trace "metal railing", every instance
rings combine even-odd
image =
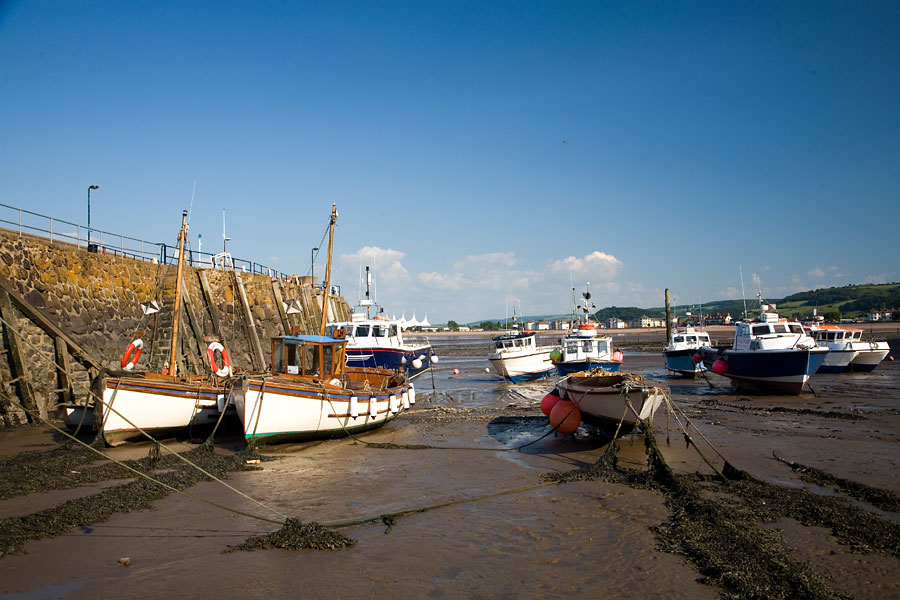
[[[164,243],[151,242],[94,228],[88,228],[79,224],[55,218],[35,212],[0,203],[0,224],[9,225],[12,230],[40,237],[47,237],[51,241],[62,241],[84,248],[89,252],[115,255],[149,262],[176,265],[178,260],[178,248]],[[231,264],[213,259],[221,255],[185,249],[185,261],[188,265],[200,268],[223,269],[230,266],[243,272],[267,275],[273,278],[288,278],[292,276],[259,263],[226,255]]]

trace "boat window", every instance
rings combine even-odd
[[[801,325],[794,323],[792,323],[788,326],[790,330],[793,333],[803,334],[804,333],[803,329]]]
[[[495,347],[498,349],[501,349],[505,346],[504,345],[502,341],[496,341],[495,343]]]
[[[689,342],[696,342],[697,340],[696,336],[687,336],[686,339]]]
[[[398,329],[397,325],[391,325],[390,328],[390,336],[395,338],[398,334]]]
[[[684,340],[684,336],[678,336],[674,337],[674,342],[683,342]]]
[[[313,345],[307,345],[302,348],[303,354],[303,373],[306,375],[319,375],[320,371],[319,366],[319,358],[318,347]]]
[[[775,333],[788,333],[787,325],[783,323],[773,324],[772,326]]]
[[[374,325],[372,329],[372,335],[375,337],[387,337],[387,327],[380,325]]]
[[[608,353],[610,348],[609,347],[609,342],[607,341],[599,341],[598,340],[597,345],[598,352],[603,353]]]
[[[344,344],[336,344],[334,350],[334,359],[333,363],[332,374],[340,375],[343,371],[343,367],[345,360],[344,352],[345,348]]]
[[[709,336],[705,334],[704,335],[698,336],[701,343],[705,343],[708,344],[709,342]]]
[[[577,353],[577,342],[571,342],[567,344],[567,352],[572,353]]]
[[[591,352],[593,352],[593,345],[592,341],[588,340],[586,340],[585,342],[584,340],[583,348],[586,353]]]
[[[853,339],[857,340],[861,340],[861,333],[859,330],[858,332],[854,332],[853,337]]]
[[[516,347],[524,347],[525,345],[525,340],[523,339],[516,339],[514,342]]]
[[[844,338],[844,332],[842,332],[838,331],[840,332],[835,332],[835,339],[838,340],[843,340]]]
[[[273,345],[272,362],[273,362],[272,367],[273,373],[280,373],[284,372],[284,345],[280,342]]]
[[[764,335],[770,333],[769,325],[754,325],[752,328],[752,335]]]
[[[835,337],[835,333],[833,332],[827,332],[826,337],[826,339],[830,341],[834,341]]]
[[[323,352],[323,374],[326,376],[330,375],[333,370],[333,344],[330,344],[322,346]]]
[[[355,333],[355,337],[369,337],[369,325],[357,325]]]

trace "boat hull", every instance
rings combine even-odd
[[[854,350],[842,350],[830,349],[823,362],[816,373],[841,373],[845,371],[853,360],[859,354]]]
[[[698,374],[704,372],[706,368],[702,361],[698,363],[693,362],[693,356],[699,351],[696,349],[683,349],[679,350],[664,350],[663,355],[666,369],[688,377],[694,377]]]
[[[699,350],[706,368],[712,370],[716,360],[724,360],[727,364],[727,371],[721,374],[737,384],[765,391],[794,395],[799,395],[812,374],[818,370],[828,353],[827,349],[816,347],[811,349],[740,350],[703,348]]]
[[[402,396],[408,392],[408,385],[386,390],[352,392],[342,388],[329,389],[326,385],[316,387],[277,380],[266,381],[251,379],[238,391],[234,393],[235,406],[244,429],[245,439],[249,444],[253,440],[264,443],[296,442],[339,437],[363,432],[381,427],[395,418],[408,402]]]
[[[636,387],[626,391],[624,386],[627,379],[627,374],[571,376],[559,381],[557,386],[564,398],[574,402],[579,409],[584,422],[609,430],[616,427],[621,422],[620,435],[629,432],[641,421],[650,421],[663,402],[665,397],[663,392],[657,388],[644,386]]]
[[[106,444],[115,446],[131,440],[147,439],[140,429],[155,438],[169,437],[187,433],[190,427],[213,425],[226,404],[223,388],[196,383],[189,383],[176,380],[134,378],[128,377],[109,377],[101,382],[103,403],[99,408],[99,430]]]
[[[550,377],[555,369],[550,357],[550,350],[531,353],[512,355],[508,353],[490,357],[489,360],[494,370],[505,379],[514,383],[537,380]]]
[[[427,345],[417,347],[405,348],[357,347],[348,347],[346,351],[346,363],[348,367],[376,368],[400,371],[412,379],[428,370],[432,365],[431,357],[432,353],[431,347]]]
[[[850,372],[872,372],[890,352],[890,348],[887,342],[854,342],[855,349],[861,346],[856,357],[849,363],[846,370]]]

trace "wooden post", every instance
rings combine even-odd
[[[196,312],[194,311],[192,301],[186,285],[183,288],[183,295],[186,311],[189,321],[190,329],[196,342],[200,358],[202,363],[206,357],[206,344],[204,341],[202,333],[202,324],[198,319]]]
[[[181,288],[184,259],[184,251],[187,223],[187,211],[183,211],[183,217],[181,229],[179,235],[179,256],[176,277],[176,288],[175,301],[173,311],[173,321],[169,360],[170,365],[169,370],[169,374],[173,376],[177,375],[176,356],[180,316]]]
[[[27,365],[20,352],[18,335],[13,331],[10,325],[5,326],[7,337],[7,344],[9,349],[10,365],[13,379],[17,389],[17,395],[21,401],[22,407],[26,409],[26,418],[29,424],[35,422],[31,412],[37,409]],[[4,288],[0,293],[0,316],[8,324],[15,323],[15,316],[8,291]]]
[[[670,303],[669,293],[669,289],[667,287],[665,290],[665,305],[666,327],[666,341],[667,345],[671,340],[672,334]]]
[[[235,269],[233,273],[239,298],[243,316],[248,329],[248,334],[252,348],[251,357],[254,362],[254,369],[258,371],[265,371],[265,360],[256,329],[254,320],[251,313],[244,286],[241,276]]]
[[[69,355],[66,343],[64,339],[60,337],[54,338],[56,360],[57,386],[60,404],[72,404],[74,401],[74,390],[71,381],[69,363]]]
[[[210,316],[214,335],[218,337],[222,337],[222,334],[219,323],[216,306],[213,301],[209,283],[204,269],[198,269],[198,274],[202,292],[208,313]]]
[[[284,307],[282,295],[280,289],[280,281],[276,279],[272,279],[272,286],[274,298],[280,315],[285,335],[290,335],[290,325],[287,314]]]
[[[320,335],[324,337],[327,321],[327,309],[328,305],[331,281],[331,270],[334,230],[337,217],[336,205],[333,204],[332,211],[330,216],[329,235],[328,249],[325,278],[323,292],[323,306],[320,329]]]

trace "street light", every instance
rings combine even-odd
[[[318,247],[314,247],[311,251],[311,275],[314,279],[314,260],[315,254],[319,249]]]
[[[226,245],[227,241],[230,241],[231,237],[226,237],[225,222],[225,210],[223,207],[222,211],[223,231],[222,229],[223,247],[223,255],[226,251]]]
[[[87,192],[87,211],[88,239],[88,252],[96,252],[97,250],[96,246],[91,244],[91,236],[90,238],[91,230],[90,203],[91,190],[96,190],[100,187],[96,185],[89,185]]]

